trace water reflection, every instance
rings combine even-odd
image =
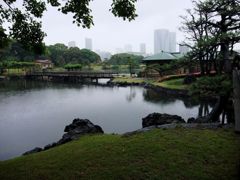
[[[177,101],[181,101],[183,102],[185,107],[187,108],[191,108],[198,107],[198,116],[196,117],[202,117],[209,114],[211,109],[213,108],[216,102],[216,100],[211,100],[201,99],[194,97],[187,97],[175,96],[167,94],[162,92],[158,92],[152,89],[145,89],[143,92],[143,96],[145,101],[153,103],[158,103],[166,105],[171,104],[172,104]]]
[[[136,97],[136,92],[135,87],[131,86],[129,88],[129,94],[126,95],[126,99],[129,103],[130,102]]]
[[[146,89],[139,87],[111,87],[94,85],[66,84],[46,82],[26,81],[12,81],[8,82],[0,82],[0,159],[7,159],[18,155],[36,146],[42,146],[58,140],[62,136],[65,125],[70,124],[74,118],[86,118],[90,120],[95,124],[100,125],[106,133],[122,133],[142,128],[142,118],[154,112],[173,114],[181,116],[186,120],[190,117],[198,117],[201,108],[203,113],[207,112],[205,106],[200,103],[196,100],[171,96],[164,94],[158,93],[150,89]],[[209,112],[211,109],[212,105],[208,103]]]

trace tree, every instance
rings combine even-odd
[[[89,28],[94,25],[93,20],[93,16],[91,15],[90,2],[94,0],[25,0],[21,1],[17,0],[4,0],[0,2],[0,48],[7,44],[5,39],[12,38],[23,44],[25,48],[33,51],[39,54],[44,51],[43,39],[46,35],[41,29],[41,22],[40,20],[44,13],[47,9],[47,4],[54,7],[58,8],[58,12],[59,11],[64,14],[73,14],[73,23],[77,24],[77,26],[81,26],[84,28]],[[121,17],[125,20],[134,20],[137,16],[135,6],[136,0],[112,0],[112,3],[110,11],[117,17]],[[3,25],[7,23],[10,24],[9,35]],[[16,6],[14,6],[16,2],[22,2],[19,8]]]
[[[231,73],[232,69],[232,66],[230,58],[230,54],[233,50],[233,46],[240,41],[240,15],[239,11],[240,7],[240,0],[215,0],[197,1],[193,0],[194,7],[193,12],[188,10],[188,15],[190,15],[190,19],[184,17],[185,22],[182,29],[190,35],[189,39],[193,41],[193,46],[191,46],[193,50],[192,57],[196,57],[201,63],[203,58],[214,62],[215,69],[220,73],[224,70],[227,73]],[[216,53],[220,48],[220,52],[217,57]],[[202,69],[204,65],[200,64]],[[216,63],[216,58],[219,63]]]
[[[134,55],[126,53],[119,53],[121,54],[116,54],[112,56],[111,57],[107,62],[110,64],[115,65],[129,65],[129,59],[131,59],[131,61],[135,64],[140,64],[142,59],[143,59],[143,56]]]

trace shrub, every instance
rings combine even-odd
[[[222,76],[218,76],[208,77],[210,76],[202,77],[198,78],[196,82],[191,85],[190,89],[190,93],[193,94],[197,94],[201,96],[210,95],[215,95],[213,96],[220,95],[225,95],[231,91],[232,87],[232,82],[229,77],[225,75],[220,75]]]

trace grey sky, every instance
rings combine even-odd
[[[137,13],[139,15],[135,21],[130,22],[114,17],[109,11],[111,4],[111,0],[94,0],[91,4],[95,25],[90,29],[84,29],[73,24],[71,15],[63,15],[54,8],[49,8],[47,12],[44,15],[43,20],[43,29],[47,34],[45,41],[47,45],[54,44],[58,42],[66,44],[70,41],[75,41],[80,48],[84,48],[85,44],[84,42],[86,37],[93,39],[93,48],[94,50],[98,49],[108,51],[114,53],[117,48],[123,48],[125,44],[131,44],[133,47],[133,51],[139,51],[139,43],[146,43],[148,53],[153,52],[153,33],[154,29],[160,29],[164,28],[177,32],[177,42],[181,42],[184,38],[182,33],[178,29],[181,24],[181,20],[179,16],[186,14],[185,9],[192,7],[191,0],[138,0],[137,7]]]

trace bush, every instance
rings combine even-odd
[[[69,71],[77,70],[81,70],[82,69],[82,65],[80,64],[68,64],[63,67]]]
[[[201,96],[210,95],[216,96],[217,95],[225,95],[229,93],[231,91],[232,87],[232,83],[231,79],[227,76],[226,75],[222,75],[220,76],[216,76],[212,77],[206,76],[208,77],[202,77],[198,78],[196,82],[191,85],[190,89],[190,93],[192,94],[196,94]]]

